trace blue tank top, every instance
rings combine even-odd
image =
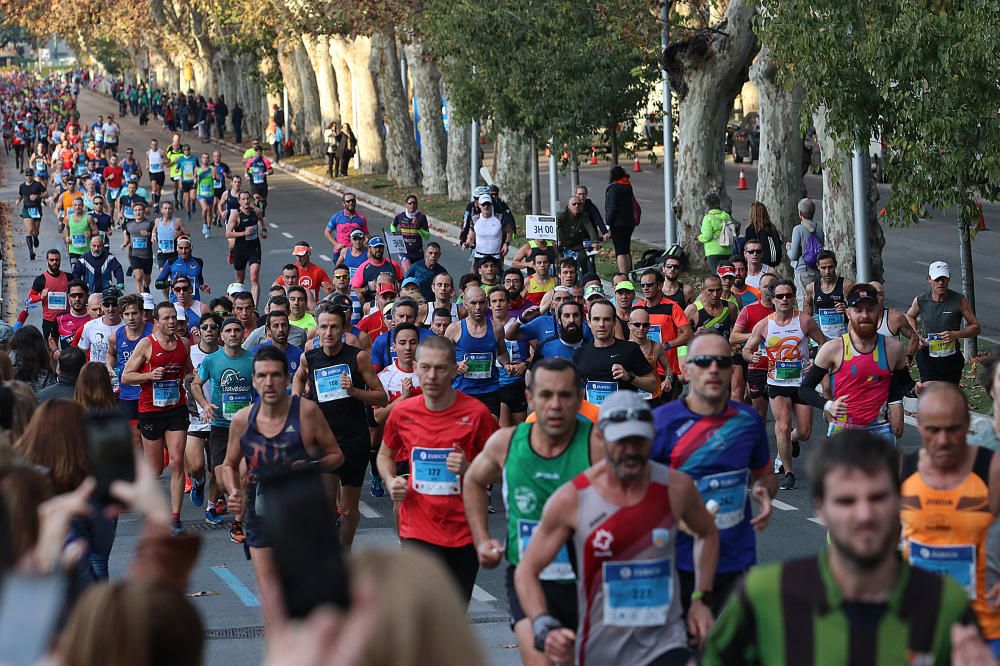
[[[469,395],[480,395],[494,392],[499,389],[499,372],[496,366],[496,339],[491,319],[486,319],[486,334],[481,338],[474,337],[469,333],[466,320],[461,321],[461,335],[456,345],[456,357],[459,362],[465,360],[468,365],[468,371],[463,375],[458,375],[453,385],[458,390]]]
[[[122,169],[125,182],[128,182],[128,176],[134,173],[138,173],[139,166],[137,162],[130,163],[125,159],[121,164]]]
[[[302,441],[300,414],[300,397],[292,396],[285,424],[274,438],[264,437],[255,426],[261,403],[256,401],[251,408],[246,429],[240,438],[241,451],[247,463],[250,482],[256,483],[259,475],[265,475],[272,469],[287,471],[294,462],[314,460],[306,451]]]
[[[116,358],[115,368],[116,374],[116,384],[120,387],[119,398],[123,400],[139,400],[141,386],[137,385],[121,385],[121,373],[139,341],[148,336],[152,333],[152,323],[146,323],[141,335],[134,341],[128,340],[124,323],[115,330]]]
[[[363,252],[357,257],[352,256],[351,252],[348,250],[344,255],[344,265],[349,268],[352,277],[358,268],[368,259],[368,252]]]
[[[528,360],[530,347],[527,341],[523,340],[509,340],[505,341],[509,357],[511,363],[525,362]],[[507,386],[513,384],[525,382],[525,375],[510,376],[504,368],[499,368],[499,380],[501,386]]]
[[[175,242],[176,238],[176,232],[172,219],[161,218],[156,221],[157,243],[156,252],[164,254],[172,254],[176,252]],[[165,226],[162,222],[166,221]]]

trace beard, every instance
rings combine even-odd
[[[876,327],[874,323],[854,323],[852,325],[855,331],[862,337],[869,338],[875,335]]]
[[[578,326],[574,324],[573,324],[560,328],[560,339],[567,344],[577,344],[581,342],[583,338],[583,334],[582,327]]]

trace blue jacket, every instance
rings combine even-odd
[[[73,271],[73,277],[84,281],[87,285],[90,293],[99,293],[110,287],[115,287],[122,289],[124,285],[124,270],[119,261],[105,249],[104,253],[96,257],[90,252],[80,256]]]

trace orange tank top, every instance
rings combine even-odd
[[[991,609],[986,597],[986,537],[994,518],[989,505],[989,470],[993,452],[984,448],[979,448],[971,471],[959,486],[946,490],[934,489],[925,483],[916,467],[918,454],[908,455],[904,462],[904,480],[901,487],[901,518],[903,533],[904,554],[913,565],[938,573],[951,575],[966,591],[987,640],[1000,639],[1000,610]]]

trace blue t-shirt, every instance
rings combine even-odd
[[[587,324],[583,323],[583,339],[580,345],[571,346],[562,341],[557,335],[554,315],[540,315],[530,322],[519,327],[525,341],[539,340],[539,345],[536,349],[536,358],[543,358],[560,357],[572,360],[575,351],[583,345],[593,339],[592,334]]]
[[[241,409],[251,404],[257,396],[252,385],[254,353],[242,349],[239,357],[233,358],[227,355],[223,347],[203,359],[198,371],[199,377],[204,381],[211,383],[211,399],[214,406],[216,416],[210,424],[215,427],[228,428],[233,416]]]
[[[745,571],[756,563],[755,535],[750,523],[751,509],[747,491],[749,471],[769,468],[770,454],[764,424],[753,407],[730,401],[722,415],[702,416],[689,411],[684,400],[676,400],[654,410],[655,436],[650,458],[691,475],[706,502],[714,498],[719,504],[716,521],[720,536],[719,572],[727,573]],[[694,571],[691,537],[679,531],[676,546],[677,568],[689,572]]]
[[[390,348],[390,342],[394,341],[395,328],[385,333],[380,334],[372,344],[371,358],[376,370],[381,370],[389,366],[396,358],[396,352]],[[428,329],[418,327],[418,342],[433,336],[433,333]]]

